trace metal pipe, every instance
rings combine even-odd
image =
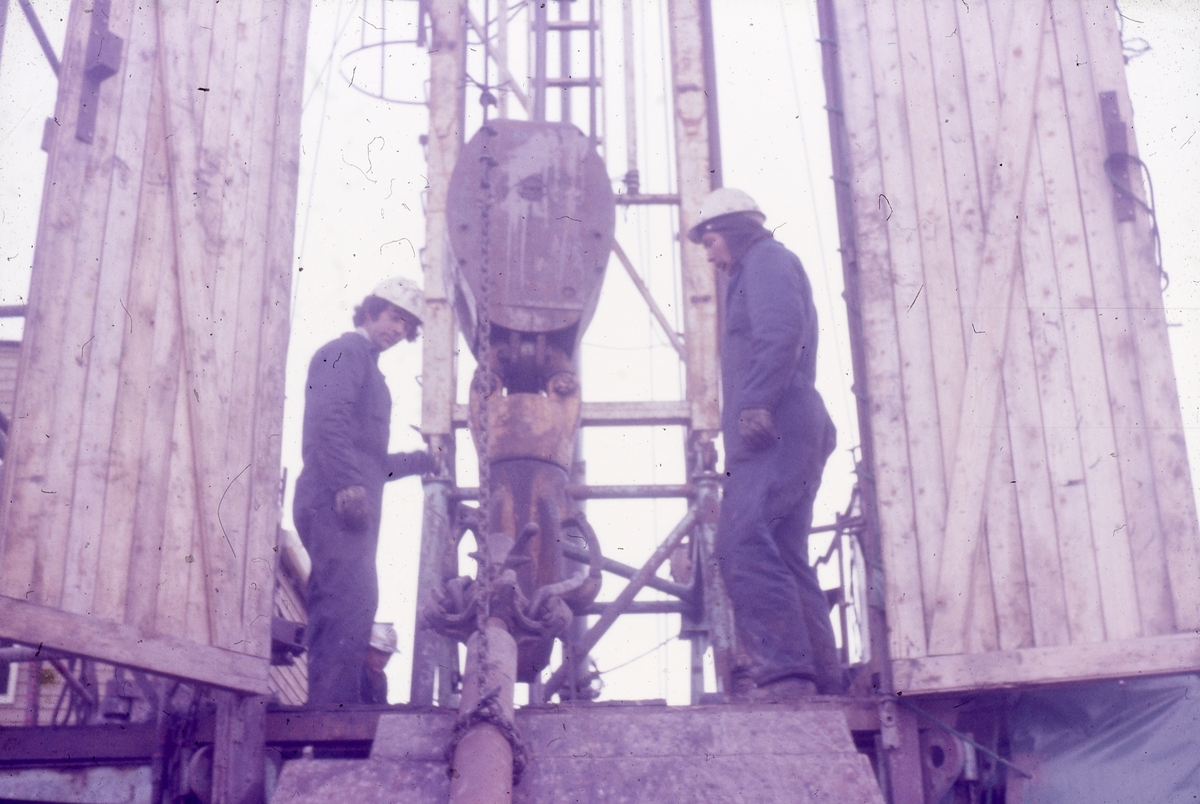
[[[70,670],[62,660],[56,658],[49,661],[55,669],[61,675],[68,686],[86,702],[89,707],[94,709],[97,703],[97,701],[91,690],[72,675]]]
[[[668,614],[681,614],[689,611],[691,607],[686,603],[678,601],[635,601],[627,604],[620,614],[627,615],[651,614],[655,615]],[[594,602],[586,607],[583,613],[587,615],[602,615],[616,604],[607,602]]]
[[[619,242],[613,240],[613,252],[626,270],[635,286],[644,299],[652,314],[662,329],[668,340],[679,356],[686,364],[687,356],[686,350],[683,340],[667,320],[665,315],[653,297],[649,289],[636,270],[631,261],[624,251]]]
[[[417,598],[419,607],[430,605],[433,598],[433,590],[441,586],[443,557],[451,542],[451,485],[448,479],[426,480],[424,487],[424,504],[421,547],[419,557]],[[415,705],[430,705],[433,701],[435,680],[445,652],[441,644],[448,639],[430,629],[418,628],[414,635],[410,697],[410,702]]]
[[[12,646],[0,648],[0,664],[32,662],[44,659],[57,658],[59,654],[43,649],[24,646]]]
[[[508,93],[512,92],[527,113],[530,109],[530,99],[523,91],[509,69],[507,62],[507,16],[501,13],[499,30],[501,34],[498,40],[500,43],[495,51],[491,55],[491,62],[496,66],[498,75],[499,117],[508,118],[507,101]],[[484,28],[469,7],[464,7],[468,24],[482,40],[486,35]]]
[[[655,574],[658,568],[691,530],[697,518],[695,509],[689,509],[678,525],[658,547],[647,562],[635,575],[574,648],[579,655],[586,655],[607,631],[622,611],[626,609],[636,595]],[[557,669],[546,683],[545,692],[547,696],[557,693],[566,676],[567,668],[565,664]]]
[[[477,722],[468,728],[456,747],[453,760],[449,800],[453,804],[504,804],[512,799],[513,777],[513,749],[503,731],[490,721]],[[488,620],[485,633],[475,632],[467,642],[467,661],[459,717],[467,717],[488,693],[498,688],[496,699],[503,717],[511,724],[514,716],[514,694],[517,660],[517,646],[502,620],[493,617]]]
[[[533,109],[532,120],[539,122],[546,121],[546,51],[548,43],[546,3],[534,2],[534,65],[533,88]]]
[[[671,594],[688,603],[692,603],[694,599],[694,590],[690,587],[654,576],[646,583],[648,587]],[[602,567],[603,571],[630,579],[634,577],[638,570],[633,567],[606,557],[603,561]],[[567,558],[586,563],[591,562],[588,552],[568,544],[563,545],[563,554]]]
[[[631,0],[622,0],[624,65],[626,149],[627,155],[627,172],[625,180],[629,194],[639,194],[640,184],[638,166],[638,153],[636,119],[636,74],[634,62],[633,6]]]
[[[620,206],[643,205],[667,205],[676,206],[680,204],[680,197],[676,194],[639,194],[635,195],[630,195],[620,194],[615,197],[615,203]]]
[[[53,71],[57,77],[60,73],[60,62],[29,0],[17,0],[26,17],[43,52],[48,60]]]
[[[707,128],[708,136],[709,166],[711,173],[711,185],[714,189],[723,187],[723,173],[720,140],[719,111],[717,97],[717,86],[711,0],[700,0],[699,11],[703,58],[703,67],[708,103]]]
[[[707,628],[709,642],[713,648],[715,671],[718,693],[731,691],[734,656],[734,626],[731,605],[720,574],[718,561],[715,556],[715,541],[720,505],[719,482],[714,478],[695,479],[697,490],[695,506],[701,515],[693,537],[696,547],[697,565],[703,596],[704,622]]]
[[[0,67],[3,63],[2,57],[9,6],[9,0],[0,0]]]
[[[570,28],[558,31],[559,47],[559,79],[570,80],[572,76],[571,57]],[[571,85],[561,85],[559,119],[563,122],[572,122]],[[571,2],[559,1],[559,17],[561,21],[571,21]]]
[[[690,485],[655,484],[651,485],[597,485],[593,486],[573,484],[567,487],[567,496],[575,500],[598,499],[644,499],[685,498],[690,496],[693,490]],[[479,498],[479,489],[475,487],[459,487],[453,491],[454,498],[460,500],[474,500]]]

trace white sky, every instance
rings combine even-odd
[[[305,88],[292,341],[289,356],[284,461],[292,480],[299,471],[299,425],[304,367],[314,348],[348,328],[352,308],[377,281],[395,273],[420,277],[416,252],[425,240],[421,203],[425,164],[417,138],[427,127],[423,106],[380,103],[347,86],[373,52],[346,57],[376,31],[378,1],[332,0],[314,0]],[[814,4],[797,0],[713,0],[725,182],[755,195],[780,239],[802,257],[813,281],[822,327],[819,386],[839,427],[839,448],[827,469],[815,521],[828,524],[849,499],[852,463],[849,448],[857,444],[829,159]],[[1185,0],[1125,0],[1126,40],[1142,36],[1153,48],[1128,67],[1140,150],[1154,177],[1166,269],[1172,277],[1166,300],[1193,464],[1200,460],[1200,387],[1193,378],[1200,354],[1200,233],[1195,210],[1200,209],[1200,51],[1200,4]],[[16,3],[12,1],[0,61],[0,304],[24,303],[46,160],[39,148],[43,121],[53,111],[56,83]],[[612,261],[598,312],[584,342],[582,357],[584,400],[679,398],[681,381],[676,359],[618,263]],[[379,559],[382,619],[397,623],[402,653],[389,667],[393,702],[407,699],[421,498],[420,483],[413,478],[390,485]],[[673,162],[660,135],[670,112],[664,93],[666,70],[659,57],[665,1],[638,0],[637,95],[643,134],[639,145],[643,192],[669,192]],[[584,449],[591,483],[683,482],[680,432],[627,429],[588,432]],[[683,514],[681,501],[590,502],[587,510],[609,556],[638,565]],[[678,642],[604,676],[606,698],[687,698],[688,646]],[[394,394],[393,449],[418,449],[420,348],[401,344],[380,360]],[[674,258],[660,237],[642,234],[635,215],[618,212],[618,237],[670,316],[677,310]],[[592,654],[602,671],[618,666],[678,633],[673,617],[641,617],[620,621]],[[388,82],[402,93],[419,97],[428,59],[409,45],[388,50],[399,69]],[[607,113],[616,120],[624,103],[618,38],[609,35]],[[413,39],[414,2],[389,2],[388,38]],[[67,2],[33,1],[60,55]],[[606,155],[614,182],[625,172],[624,128],[607,131]],[[460,451],[461,484],[475,484],[471,450],[465,440]],[[20,321],[0,322],[0,338],[19,338]],[[620,4],[609,0],[608,29],[620,30]],[[467,379],[473,366],[465,350],[459,374]],[[613,581],[601,597],[614,597],[622,584]],[[477,108],[478,91],[468,92],[468,109]]]

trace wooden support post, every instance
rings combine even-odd
[[[227,691],[218,691],[214,693],[217,704],[213,752],[212,804],[265,804],[265,782],[266,698],[261,696],[249,696]]]

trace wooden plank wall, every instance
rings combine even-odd
[[[1101,107],[1101,93],[1114,93],[1128,153],[1137,155],[1114,6],[1102,0],[835,0],[839,60],[850,160],[865,354],[880,526],[887,581],[889,641],[897,690],[923,692],[1200,669],[1200,539],[1148,214],[1138,208],[1127,220],[1104,164],[1110,153]],[[1131,169],[1132,190],[1143,197],[1141,175]]]
[[[299,143],[299,118],[308,14],[308,0],[252,0],[142,4],[129,0],[72,3],[38,236],[0,521],[0,629],[1,635],[237,689],[266,692],[280,485],[279,459]],[[120,68],[89,101],[86,43],[105,28],[123,41]],[[74,136],[83,100],[98,110],[91,144]]]

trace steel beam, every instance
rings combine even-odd
[[[686,400],[595,402],[582,403],[581,427],[608,426],[688,426],[692,423],[691,403]],[[469,416],[469,405],[456,403],[453,407],[453,425],[457,428],[466,428]]]
[[[703,40],[701,0],[669,0],[672,88],[675,101],[674,128],[680,210],[681,234],[695,224],[702,199],[712,190],[711,158],[709,144],[710,94],[705,71],[706,54]],[[717,333],[717,290],[715,277],[700,248],[681,239],[682,297],[687,348],[686,373],[686,396],[691,404],[692,430],[714,433],[720,429]]]

